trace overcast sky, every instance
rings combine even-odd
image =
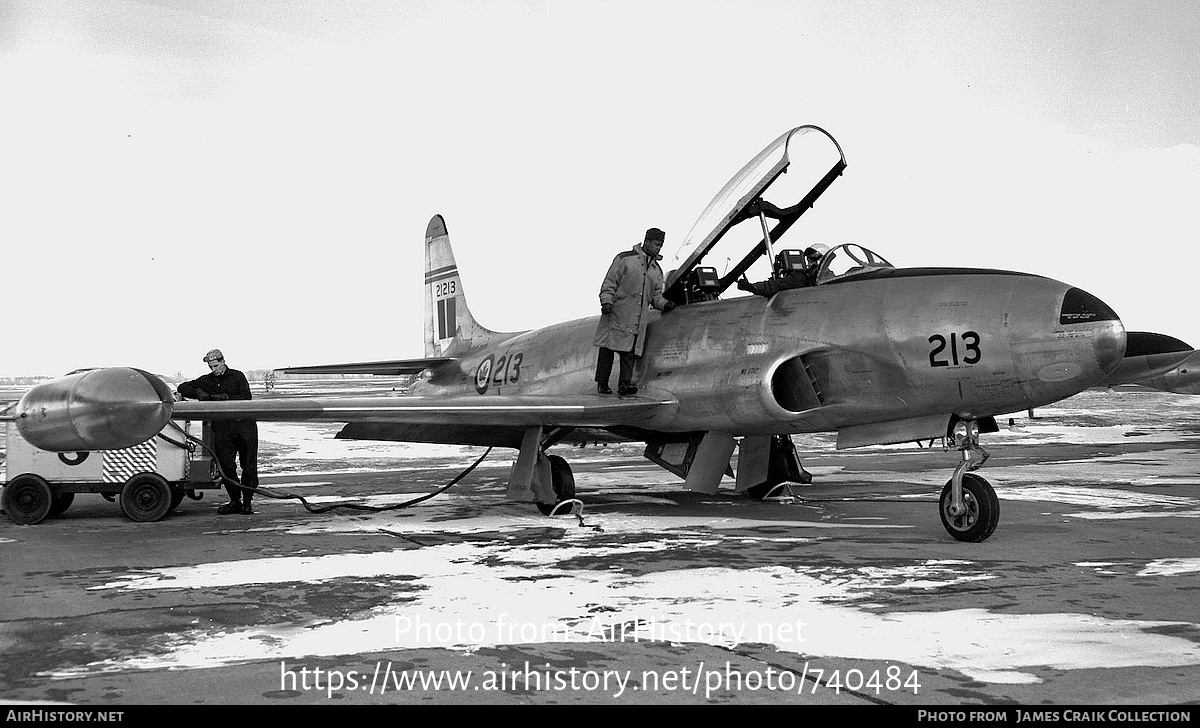
[[[238,369],[421,356],[423,238],[430,216],[444,214],[473,312],[489,329],[521,330],[596,313],[598,286],[612,256],[636,243],[649,225],[666,229],[668,252],[728,177],[787,128],[808,123],[826,128],[844,148],[849,168],[784,240],[860,243],[899,265],[977,266],[1028,271],[1079,285],[1110,303],[1131,330],[1157,330],[1200,346],[1195,298],[1200,184],[1200,4],[1193,2],[746,2],[441,2],[279,0],[7,1],[0,4],[0,135],[0,266],[5,295],[0,375],[59,374],[84,366],[127,365],[167,374],[202,375],[204,351],[219,346]]]

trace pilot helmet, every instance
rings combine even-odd
[[[804,254],[806,259],[816,262],[820,260],[828,251],[829,247],[822,243],[818,242],[805,249]]]

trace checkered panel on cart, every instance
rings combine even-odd
[[[127,449],[105,451],[104,458],[103,481],[107,483],[123,483],[135,474],[142,472],[156,472],[157,466],[157,453],[156,438],[152,438],[144,443]]]

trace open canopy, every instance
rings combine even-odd
[[[835,139],[820,127],[805,124],[785,132],[760,152],[726,183],[704,210],[664,267],[669,271],[666,283],[666,297],[682,303],[687,278],[697,265],[707,265],[721,269],[726,261],[733,265],[721,273],[720,292],[727,288],[763,255],[773,255],[782,236],[846,168],[845,156]]]

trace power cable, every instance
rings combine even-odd
[[[468,475],[490,454],[492,447],[488,447],[472,464],[443,486],[432,492],[401,503],[384,506],[373,506],[355,503],[339,503],[322,506],[313,506],[302,496],[290,493],[277,493],[271,489],[258,486],[247,486],[225,472],[212,449],[190,434],[184,433],[189,442],[197,444],[213,458],[211,462],[215,465],[221,481],[229,483],[241,488],[273,498],[286,500],[291,499],[298,500],[308,512],[316,514],[329,512],[340,508],[372,512],[380,512],[410,507],[439,495],[455,485]],[[162,437],[167,441],[182,446],[168,438]]]

